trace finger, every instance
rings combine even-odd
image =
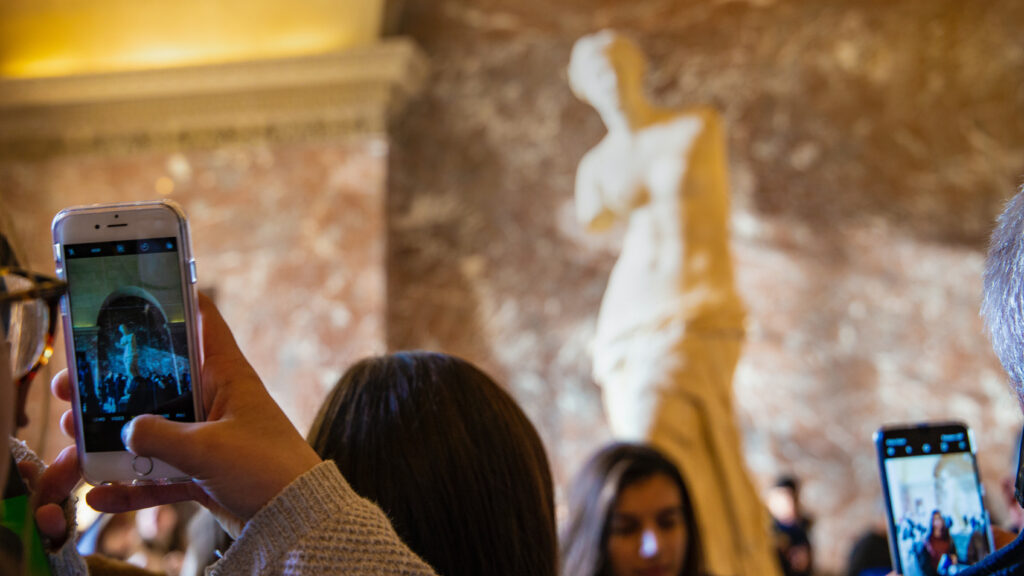
[[[60,427],[63,433],[70,438],[75,438],[75,431],[74,416],[72,410],[67,410],[62,415],[60,419]]]
[[[142,509],[159,505],[191,500],[195,500],[205,505],[208,499],[205,493],[193,482],[175,484],[131,486],[121,485],[106,485],[95,487],[87,493],[86,500],[90,507],[101,512],[116,513]]]
[[[240,350],[228,326],[210,299],[200,293],[199,300],[201,325],[203,337],[202,347],[203,351],[203,359],[201,385],[197,390],[200,394],[206,418],[216,419],[222,416],[216,408],[218,397],[225,386],[239,387],[244,388],[258,382],[258,377]]]
[[[64,448],[54,460],[39,476],[35,484],[33,498],[37,506],[62,503],[68,498],[81,479],[75,446],[69,446]]]
[[[35,485],[41,472],[41,468],[33,462],[29,461],[23,461],[17,463],[18,472],[28,488],[33,491],[35,490]]]
[[[42,535],[50,540],[52,547],[57,548],[61,547],[67,538],[68,525],[63,507],[57,504],[51,503],[40,507],[36,509],[35,514],[36,523],[39,530]]]
[[[238,539],[245,525],[245,521],[230,512],[211,498],[204,505],[214,516],[221,528],[230,535],[232,539]]]
[[[228,325],[212,301],[201,292],[198,299],[203,340],[204,357],[207,361],[213,358],[230,361],[245,361],[244,357],[239,348]]]
[[[71,388],[70,381],[67,369],[63,369],[55,375],[51,381],[51,391],[54,396],[62,401],[69,402],[71,399]]]
[[[160,459],[191,476],[196,476],[198,463],[202,461],[201,447],[192,438],[197,427],[203,424],[175,422],[156,415],[140,415],[128,423],[122,431],[122,437],[128,450],[136,455]]]

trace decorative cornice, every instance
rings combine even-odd
[[[0,80],[0,155],[34,156],[81,150],[134,150],[168,146],[183,147],[206,146],[251,139],[290,140],[314,137],[386,132],[389,117],[423,86],[427,73],[427,61],[421,50],[409,39],[387,38],[376,44],[332,54],[296,58],[160,70],[69,77],[19,80]]]

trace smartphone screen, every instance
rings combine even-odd
[[[13,457],[11,457],[11,466],[0,507],[0,573],[13,576],[49,576],[51,572],[48,559],[42,545],[30,507],[28,491],[18,472]]]
[[[876,436],[888,513],[890,544],[897,573],[910,576],[926,576],[952,574],[979,561],[993,550],[990,519],[982,501],[983,491],[979,479],[971,434],[963,424],[950,423],[882,429]]]
[[[86,453],[125,450],[120,434],[122,427],[136,415],[147,413],[159,414],[173,421],[195,422],[183,281],[178,242],[173,236],[143,239],[69,244],[63,245],[63,258],[68,289],[68,302],[79,391],[82,426]]]

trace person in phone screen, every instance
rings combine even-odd
[[[946,573],[945,566],[958,564],[958,555],[946,519],[939,510],[933,510],[930,516],[929,527],[926,539],[919,543],[915,553],[920,569],[925,576],[938,576]]]

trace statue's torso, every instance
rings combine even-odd
[[[720,253],[728,238],[713,238],[710,243],[688,236],[686,228],[703,219],[721,218],[721,210],[714,206],[716,213],[703,213],[707,204],[727,203],[727,190],[703,190],[704,198],[684,198],[687,175],[695,171],[721,169],[717,166],[689,165],[695,144],[706,145],[700,137],[705,126],[701,117],[695,114],[684,116],[637,131],[627,139],[610,135],[588,155],[602,193],[619,215],[627,215],[628,224],[620,256],[612,272],[599,314],[595,347],[613,345],[616,339],[642,337],[645,333],[661,330],[669,323],[683,323],[695,317],[706,303],[717,299],[716,290],[726,290],[729,300],[735,297],[730,276],[727,286],[715,287],[716,276],[705,273],[701,260],[709,264],[716,258],[729,257]],[[717,223],[723,235],[728,234],[723,220]]]

